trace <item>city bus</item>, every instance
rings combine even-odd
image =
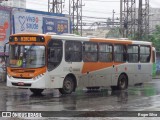
[[[11,87],[22,88],[26,88],[31,90],[34,94],[38,94],[42,93],[44,89],[50,89],[52,88],[59,89],[60,93],[65,94],[70,94],[78,88],[97,89],[101,87],[110,87],[114,90],[123,90],[128,88],[128,86],[146,82],[147,81],[151,81],[152,77],[152,60],[154,55],[152,44],[151,42],[141,41],[135,41],[123,39],[111,39],[91,37],[83,37],[75,35],[69,34],[64,34],[58,35],[53,33],[43,34],[36,34],[28,33],[26,34],[14,34],[9,37],[9,55],[7,69],[7,86]]]

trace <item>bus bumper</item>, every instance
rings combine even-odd
[[[7,75],[7,86],[9,87],[24,88],[38,88],[45,89],[46,88],[45,81],[45,76],[43,76],[37,77],[33,79],[34,78],[29,79],[17,78],[11,77]]]

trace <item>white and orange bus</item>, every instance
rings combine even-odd
[[[151,42],[139,41],[135,41],[120,39],[91,38],[65,34],[61,35],[51,34],[15,34],[10,36],[9,41],[9,57],[7,69],[7,86],[11,87],[24,88],[29,88],[33,93],[37,94],[41,93],[44,89],[51,88],[57,88],[63,94],[69,94],[73,92],[77,87],[82,88],[94,88],[105,87],[109,86],[113,89],[117,89],[121,90],[126,89],[129,85],[133,85],[138,83],[142,83],[146,81],[150,81],[152,78],[152,60],[154,56],[152,51],[153,47]]]

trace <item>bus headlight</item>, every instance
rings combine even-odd
[[[33,77],[35,75],[33,74],[29,74],[30,77]]]
[[[11,78],[12,76],[8,74],[8,77]]]
[[[33,78],[33,80],[40,79],[42,77],[43,77],[44,74],[41,74]]]

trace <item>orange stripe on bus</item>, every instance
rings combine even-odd
[[[7,67],[7,71],[9,75],[15,77],[19,77],[24,78],[22,77],[27,78],[33,78],[37,76],[46,72],[47,68],[46,67],[40,68],[34,68],[36,69],[32,68],[31,69],[27,68],[29,69],[17,68],[11,68]]]
[[[132,44],[132,41],[130,40],[121,40],[113,39],[99,38],[91,38],[90,41],[95,42],[103,42],[110,43],[115,44],[113,43],[120,44],[125,44],[123,45],[128,44]]]
[[[103,62],[85,62],[82,69],[82,73],[84,74],[88,72],[92,72],[98,70],[106,68],[113,67],[113,65],[118,65],[123,64],[125,63],[117,63],[111,62],[107,63]]]

